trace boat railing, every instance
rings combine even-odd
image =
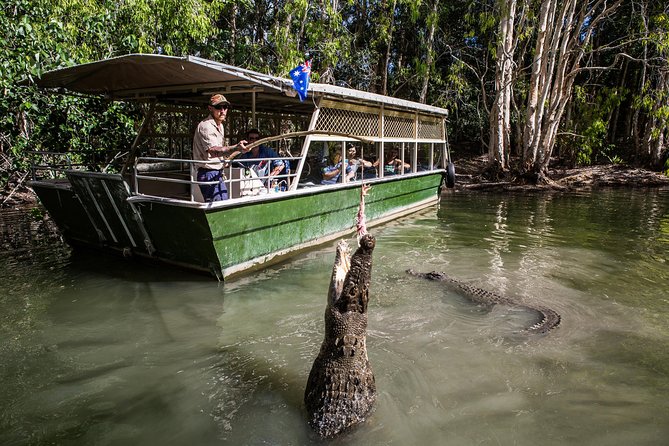
[[[68,170],[85,170],[90,167],[90,163],[86,162],[79,153],[35,150],[26,151],[31,163],[30,170],[32,181],[43,180],[51,180],[66,179],[65,172]]]
[[[218,181],[203,182],[197,180],[197,166],[203,161],[150,157],[138,157],[135,161],[132,177],[134,191],[139,194],[184,199],[197,202],[203,202],[199,186],[206,185],[218,184]],[[296,180],[297,175],[288,168],[276,175],[270,175],[272,162],[278,160],[289,166],[291,161],[301,159],[298,157],[275,157],[271,158],[250,158],[242,160],[231,160],[224,163],[223,172],[230,199],[287,191]],[[253,167],[263,162],[271,166],[266,169],[258,169]]]

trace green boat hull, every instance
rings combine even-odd
[[[290,254],[352,233],[360,200],[360,182],[271,194],[247,200],[232,200],[211,206],[153,197],[131,195],[120,177],[111,175],[76,175],[70,178],[71,188],[39,182],[31,185],[69,243],[74,247],[81,246],[95,247],[149,258],[201,271],[209,272],[220,279],[276,262]],[[444,171],[431,172],[372,180],[372,188],[366,200],[366,214],[368,225],[378,224],[421,209],[438,202]]]

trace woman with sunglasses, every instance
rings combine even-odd
[[[200,188],[205,201],[210,202],[228,199],[228,192],[224,182],[225,178],[222,171],[224,165],[222,156],[239,148],[244,151],[246,143],[245,139],[232,146],[224,146],[224,129],[223,122],[225,121],[230,104],[222,94],[214,94],[210,98],[208,106],[209,116],[198,124],[193,140],[193,159],[203,163],[196,163],[197,171],[197,182],[219,182],[214,184],[201,184]]]

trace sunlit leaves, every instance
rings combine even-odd
[[[656,47],[660,53],[664,55],[665,59],[669,56],[669,13],[665,12],[662,12],[653,17],[653,31],[650,35],[650,40]]]

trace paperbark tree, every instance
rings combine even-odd
[[[623,0],[615,0],[610,3],[606,0],[543,0],[540,8],[535,49],[530,80],[523,138],[523,170],[536,182],[544,181],[548,165],[555,145],[558,128],[571,94],[576,76],[583,70],[581,64],[591,45],[593,36],[601,22],[616,10],[621,4]]]
[[[648,61],[648,43],[650,31],[649,28],[649,22],[646,2],[642,1],[640,4],[640,19],[642,27],[642,46],[640,78],[638,85],[639,90],[638,94],[639,98],[643,95],[646,82],[646,76]],[[632,124],[631,129],[636,151],[638,153],[642,153],[641,139],[639,127],[639,122],[641,111],[641,107],[635,107],[632,119]]]
[[[381,94],[387,94],[388,88],[388,76],[392,50],[395,11],[397,4],[397,0],[393,0],[389,2],[386,0],[382,0],[379,6],[380,10],[377,27],[378,36],[374,43],[378,53],[378,57],[376,67],[377,82],[374,83],[375,91]]]
[[[645,153],[650,159],[653,166],[658,167],[664,167],[660,165],[663,153],[666,149],[669,142],[669,69],[658,73],[654,90],[646,97],[650,99],[648,107],[648,118],[643,140],[643,147],[646,147]]]
[[[508,167],[508,159],[510,151],[512,88],[514,61],[514,51],[516,39],[515,26],[517,0],[498,0],[498,6],[501,13],[498,29],[497,59],[495,81],[495,96],[490,115],[490,133],[488,157],[490,162],[500,169],[505,171]]]

